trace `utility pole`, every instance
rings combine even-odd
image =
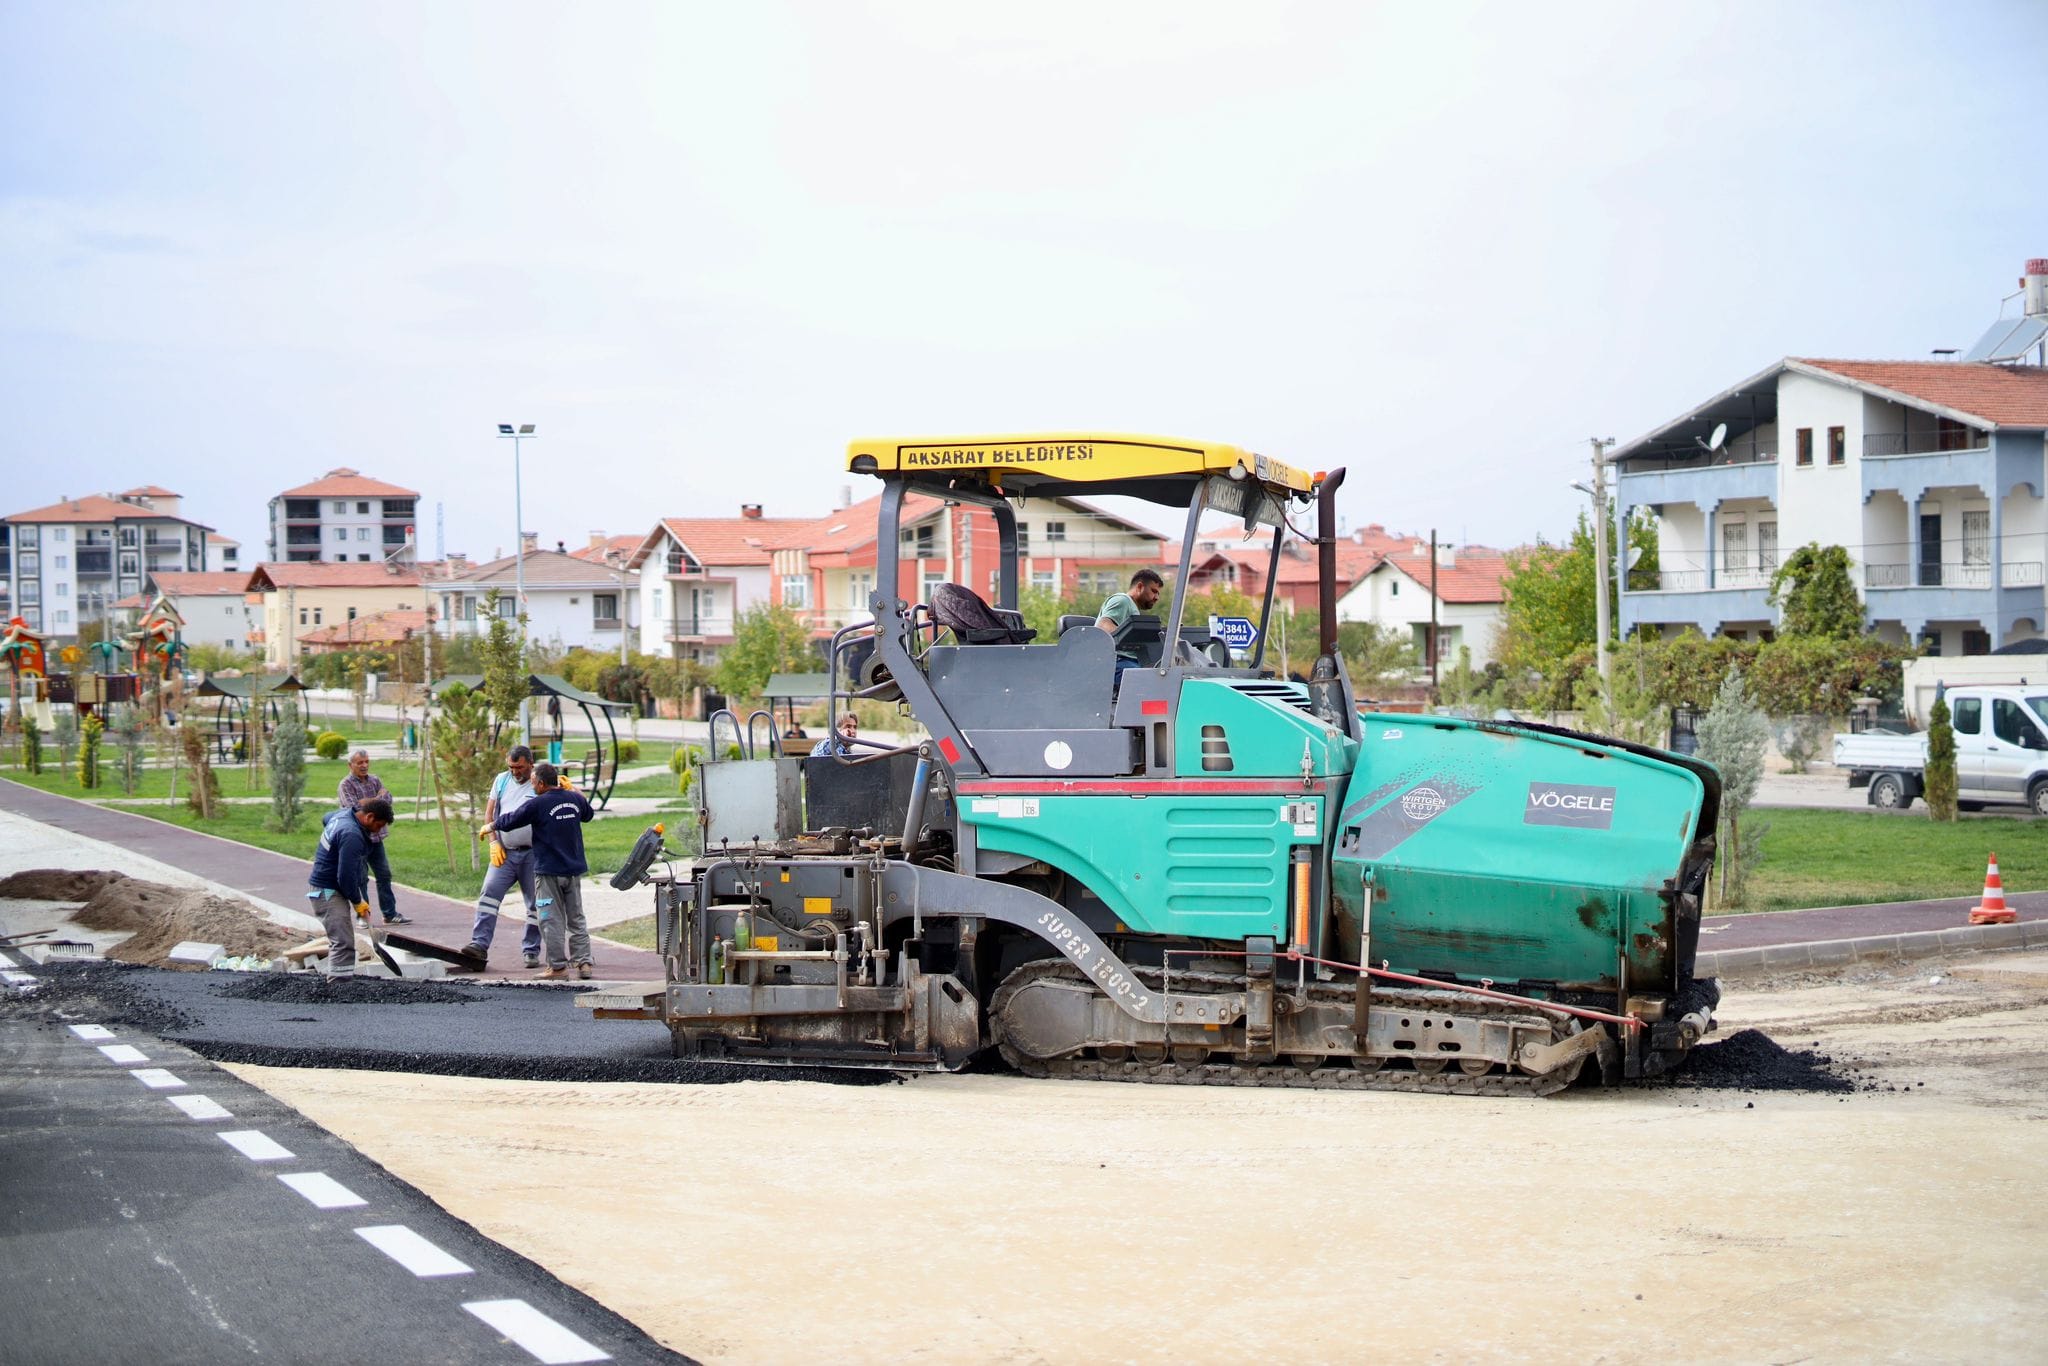
[[[1430,681],[1433,703],[1438,685],[1438,661],[1439,657],[1438,636],[1439,629],[1438,608],[1438,566],[1439,554],[1436,528],[1432,528],[1430,540],[1430,621],[1427,639]]]
[[[1593,483],[1591,491],[1594,510],[1594,529],[1596,608],[1596,658],[1601,684],[1602,699],[1611,716],[1613,703],[1610,635],[1607,532],[1609,523],[1605,481],[1605,450],[1614,444],[1613,439],[1591,438]]]

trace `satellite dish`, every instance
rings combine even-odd
[[[1727,426],[1725,422],[1716,425],[1707,439],[1701,440],[1696,437],[1696,443],[1709,452],[1719,451],[1725,443],[1727,434]]]
[[[1628,550],[1626,557],[1626,569],[1633,570],[1642,556],[1643,548],[1638,545],[1631,545]]]

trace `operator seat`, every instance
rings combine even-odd
[[[929,597],[932,622],[951,631],[962,645],[1029,643],[1036,638],[1036,631],[1024,625],[1020,613],[993,609],[973,591],[959,584],[943,582],[933,585]]]

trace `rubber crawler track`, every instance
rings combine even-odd
[[[1390,1060],[1375,1071],[1361,1071],[1340,1060],[1308,1071],[1286,1061],[1260,1064],[1232,1061],[1198,1063],[1110,1061],[1095,1056],[1036,1059],[1016,1052],[1007,1040],[1002,1014],[1010,998],[1026,986],[1052,978],[1089,986],[1080,972],[1065,960],[1041,960],[1018,967],[1000,986],[990,1004],[991,1030],[1006,1062],[1028,1077],[1155,1084],[1322,1089],[1537,1098],[1569,1087],[1584,1064],[1583,1057],[1550,1074],[1534,1075],[1500,1068],[1473,1077],[1452,1065],[1432,1076],[1418,1072],[1401,1060]],[[1374,1009],[1405,1008],[1429,1013],[1510,1018],[1532,1024],[1550,1024],[1553,1043],[1572,1032],[1569,1022],[1534,1016],[1509,1004],[1472,997],[1454,997],[1421,989],[1375,989]],[[1245,989],[1243,976],[1177,971],[1172,976],[1177,995],[1188,988],[1221,993]],[[1308,996],[1348,1007],[1354,998],[1350,988],[1329,983],[1309,983]],[[1151,990],[1163,990],[1164,974],[1155,969],[1140,969],[1135,973]]]

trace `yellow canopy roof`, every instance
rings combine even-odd
[[[849,444],[848,469],[860,473],[911,476],[982,475],[1013,493],[1041,490],[1048,484],[1149,484],[1243,471],[1239,477],[1257,480],[1281,495],[1307,495],[1315,485],[1309,472],[1232,446],[1148,436],[1071,432],[1023,435],[860,439]]]

